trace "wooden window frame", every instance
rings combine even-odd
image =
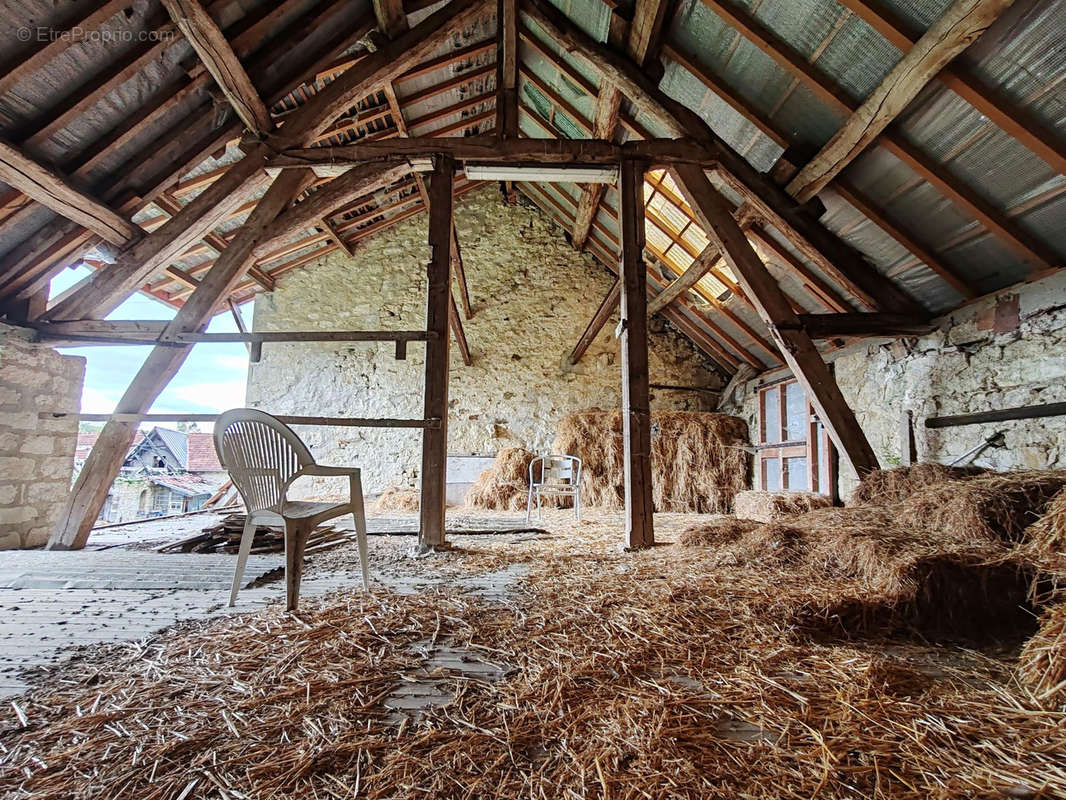
[[[758,424],[758,441],[755,446],[759,488],[766,490],[766,462],[775,459],[780,463],[780,491],[809,491],[834,496],[836,484],[836,459],[832,444],[824,425],[819,431],[819,420],[808,398],[804,396],[806,404],[806,440],[788,439],[786,404],[787,404],[787,386],[798,383],[794,378],[788,378],[758,387],[757,392]],[[780,428],[777,442],[767,442],[765,394],[774,389],[778,390],[778,417]],[[801,487],[791,487],[785,461],[791,458],[806,458],[807,484]],[[823,487],[819,466],[819,458],[823,452],[827,458],[827,486]]]

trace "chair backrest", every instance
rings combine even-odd
[[[580,483],[582,462],[579,457],[566,454],[550,454],[535,457],[530,463],[529,476],[531,485],[550,486],[577,487]],[[535,469],[539,463],[540,481],[534,481]]]
[[[299,470],[315,463],[309,449],[289,427],[271,415],[255,409],[242,408],[228,411],[219,416],[214,429],[214,440],[219,459],[241,496],[248,511],[269,510],[280,511],[288,483]]]

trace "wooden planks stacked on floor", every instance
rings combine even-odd
[[[214,525],[205,528],[197,535],[175,542],[169,543],[156,550],[161,553],[219,553],[234,554],[238,552],[246,517],[244,514],[231,514]],[[355,535],[353,531],[340,530],[331,525],[320,525],[310,532],[305,555],[332,548],[345,543]],[[284,528],[259,525],[255,531],[250,554],[280,553],[284,551]]]

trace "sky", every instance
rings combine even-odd
[[[215,413],[244,405],[248,362],[247,348],[241,343],[200,343],[195,346],[177,374],[151,408],[151,413]],[[88,362],[82,398],[81,413],[111,413],[152,348],[145,346],[63,347],[61,353],[86,357]],[[174,317],[176,310],[152,298],[138,293],[125,300],[107,319],[120,320],[165,320]],[[51,295],[56,296],[91,273],[85,266],[65,270],[52,280]],[[211,332],[234,332],[238,329],[229,311],[216,316],[206,329]],[[251,328],[252,304],[248,302],[240,308],[247,326]],[[211,427],[200,424],[200,430]]]

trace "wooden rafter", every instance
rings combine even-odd
[[[162,0],[164,6],[219,87],[241,121],[252,131],[261,135],[271,131],[274,126],[271,115],[236,54],[219,27],[198,0]]]
[[[497,19],[498,39],[496,73],[496,129],[503,138],[518,138],[518,42],[517,25],[518,19],[517,4],[518,0],[497,0]]]
[[[710,236],[754,301],[759,314],[771,333],[792,373],[804,388],[841,455],[860,476],[880,467],[873,450],[824,361],[776,282],[761,261],[732,216],[730,206],[714,189],[699,166],[679,165],[675,170],[680,187]]]
[[[1001,92],[986,85],[963,64],[953,63],[944,68],[937,77],[941,83],[969,103],[995,124],[1043,159],[1061,174],[1066,174],[1066,149],[1059,138],[1031,112],[1004,96]],[[866,0],[838,0],[841,5],[855,13],[902,52],[906,52],[921,38],[921,32],[912,29],[903,19],[897,17],[882,3],[873,4]]]
[[[937,20],[882,80],[845,122],[837,132],[788,184],[787,191],[800,202],[808,202],[882,133],[940,70],[981,35],[1015,0],[956,0]]]
[[[0,179],[58,214],[85,227],[106,241],[118,246],[125,246],[139,238],[143,233],[136,225],[101,202],[75,187],[68,179],[37,162],[19,149],[0,140]]]
[[[48,544],[49,549],[80,549],[84,546],[135,435],[139,421],[184,362],[191,350],[191,345],[160,344],[154,347],[116,407],[116,413],[124,415],[124,421],[112,420],[105,425],[76,480]],[[293,171],[281,175],[270,187],[213,269],[194,291],[193,295],[168,324],[161,336],[162,341],[173,341],[177,335],[201,330],[250,264],[250,255],[258,238],[278,214],[306,184],[308,175]]]
[[[308,144],[345,112],[354,98],[365,94],[369,88],[392,79],[426,58],[459,27],[480,10],[481,4],[476,0],[457,0],[430,16],[416,27],[343,73],[286,120],[282,130],[268,137],[271,141],[251,147],[245,157],[230,167],[224,176],[185,207],[172,220],[125,253],[116,264],[96,273],[91,284],[47,312],[50,319],[74,319],[105,315],[134,290],[151,274],[209,231],[225,212],[226,202],[238,205],[251,195],[264,179],[262,167],[274,153],[296,144]]]
[[[403,0],[373,0],[373,7],[379,30],[390,39],[395,38],[409,29]]]
[[[876,141],[944,194],[969,215],[1039,268],[1049,268],[1057,263],[1058,257],[1046,247],[1016,225],[972,189],[962,184],[941,165],[934,162],[889,128]],[[834,109],[848,115],[856,111],[860,104],[849,97],[836,84],[749,13],[736,6],[729,0],[700,0],[755,44],[761,50],[798,78],[821,99]]]

